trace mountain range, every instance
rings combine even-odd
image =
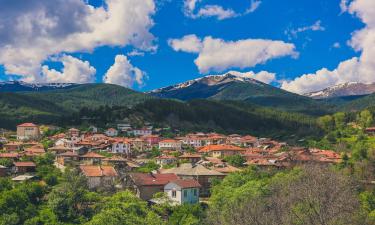
[[[221,75],[211,75],[145,93],[138,92],[121,86],[109,84],[30,84],[23,82],[6,82],[0,83],[0,127],[14,127],[18,122],[30,121],[55,124],[72,122],[79,123],[83,117],[94,118],[96,122],[116,120],[131,116],[135,118],[139,117],[169,125],[178,124],[179,129],[196,127],[205,128],[212,128],[242,132],[260,130],[264,132],[278,129],[278,133],[289,124],[293,124],[294,130],[300,127],[309,130],[312,125],[313,118],[338,111],[349,111],[361,109],[375,105],[375,94],[371,94],[373,85],[365,85],[357,83],[343,84],[304,96],[292,93],[264,83],[251,78],[242,76],[237,73],[228,73]],[[117,109],[108,109],[104,107],[117,107]],[[253,120],[247,123],[243,120]],[[237,114],[240,118],[235,118]],[[247,124],[244,128],[242,124]]]
[[[345,83],[326,88],[320,91],[308,93],[305,94],[305,96],[310,97],[316,99],[322,99],[333,98],[351,96],[362,96],[371,94],[375,92],[375,83],[367,84],[356,82],[351,82],[349,83]]]

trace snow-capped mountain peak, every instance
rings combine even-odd
[[[44,91],[60,89],[65,89],[76,86],[78,84],[70,83],[29,83],[21,81],[7,81],[5,82],[0,82],[0,92],[9,92],[30,91]]]
[[[336,97],[351,96],[355,96],[366,95],[371,94],[375,92],[375,83],[367,84],[356,82],[347,82],[349,83],[344,83],[340,84],[318,91],[304,94],[305,96],[317,99],[331,98]]]

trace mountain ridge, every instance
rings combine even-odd
[[[339,97],[352,96],[363,96],[375,93],[375,83],[365,84],[366,83],[354,82],[346,82],[348,83],[344,83],[332,86],[319,91],[307,93],[304,94],[305,96],[310,97],[316,99],[323,99]]]

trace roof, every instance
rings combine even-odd
[[[12,178],[12,181],[23,181],[31,179],[35,177],[36,176],[28,175],[22,175]]]
[[[71,151],[69,151],[59,154],[57,155],[59,156],[72,157],[76,157],[80,156],[76,153]]]
[[[38,126],[32,123],[24,123],[16,126],[19,127],[36,127]]]
[[[36,166],[34,162],[14,162],[14,165],[17,167],[36,167]]]
[[[19,154],[17,153],[0,153],[0,158],[18,158],[19,156]]]
[[[177,180],[178,178],[179,177],[175,174],[171,173],[158,174],[140,173],[132,173],[130,175],[134,182],[137,186],[150,186],[157,185],[155,186],[165,185],[171,181]]]
[[[220,151],[246,151],[246,149],[239,147],[231,145],[227,145],[224,144],[220,145],[208,145],[203,147],[199,149],[199,152],[203,152]]]
[[[111,156],[113,157],[102,159],[105,161],[109,161],[120,162],[124,162],[128,161],[124,158],[120,156]]]
[[[176,157],[172,156],[163,155],[161,156],[156,157],[156,159],[176,159]]]
[[[108,131],[117,131],[117,130],[113,128],[109,128],[109,129],[106,130]]]
[[[102,166],[84,165],[80,165],[80,168],[83,174],[88,177],[114,177],[118,176],[118,174],[116,170],[111,166]]]
[[[78,129],[74,128],[70,128],[69,131],[80,131]]]
[[[160,173],[164,174],[167,173],[173,173],[177,175],[199,176],[224,176],[225,174],[218,172],[214,170],[210,170],[201,165],[193,165],[189,163],[183,163],[185,164],[181,164],[179,167],[168,169],[159,169]]]
[[[224,167],[217,167],[213,169],[215,170],[222,173],[231,173],[241,171],[241,169],[235,167],[230,165],[228,165]]]
[[[159,142],[160,143],[170,143],[170,142],[174,143],[181,142],[173,139],[166,139]]]
[[[87,154],[80,156],[83,158],[105,158],[105,157],[101,155],[94,152],[90,152],[86,153]]]
[[[173,183],[177,185],[183,189],[186,188],[200,188],[201,186],[198,181],[197,181],[193,179],[188,179],[184,180],[182,179],[178,179],[170,182],[168,183]]]
[[[199,154],[193,154],[185,153],[182,155],[178,157],[181,158],[200,158],[203,157]]]

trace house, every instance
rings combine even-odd
[[[131,125],[126,123],[122,124],[117,124],[117,129],[123,132],[130,130],[131,130]]]
[[[17,173],[22,173],[35,172],[36,166],[37,165],[33,162],[14,162],[14,172]]]
[[[375,135],[375,127],[369,127],[365,129],[365,132],[370,135]]]
[[[101,155],[94,152],[89,152],[85,154],[81,156],[80,155],[80,159],[86,163],[84,164],[100,164],[102,159],[106,158],[105,157]]]
[[[44,147],[39,145],[34,145],[36,146],[32,146],[28,148],[25,148],[24,151],[25,155],[30,156],[36,156],[45,154],[45,152]]]
[[[163,174],[167,173],[168,174],[172,173],[177,175],[179,178],[184,179],[196,179],[201,186],[200,191],[200,196],[204,197],[209,196],[209,191],[211,187],[212,181],[215,179],[223,179],[226,175],[217,171],[208,169],[202,165],[198,164],[193,165],[189,163],[184,163],[177,167],[169,169],[159,169],[159,173]]]
[[[199,190],[201,186],[196,180],[192,179],[187,179],[185,180],[179,179],[177,180],[171,181],[167,184],[165,185],[164,190],[164,191],[170,199],[174,202],[176,202],[181,205],[182,204],[195,204],[199,202]]]
[[[65,152],[72,151],[72,148],[61,145],[56,145],[56,146],[48,148],[48,152],[51,152],[56,154],[60,154]]]
[[[0,177],[5,177],[7,174],[7,167],[0,165]]]
[[[14,161],[15,160],[19,158],[20,156],[20,154],[16,153],[0,153],[0,159],[10,159]]]
[[[22,149],[23,145],[23,143],[19,142],[10,142],[8,143],[3,145],[4,149],[9,152],[18,151],[20,151]]]
[[[145,142],[150,146],[157,145],[159,143],[160,139],[161,138],[157,135],[145,135],[147,136],[143,136],[142,138],[144,141]]]
[[[162,150],[175,150],[180,151],[182,148],[182,143],[179,141],[172,139],[166,139],[159,142],[159,149]]]
[[[17,176],[13,178],[12,177],[12,181],[17,182],[22,182],[32,180],[36,180],[36,176],[30,175],[20,175],[18,176]]]
[[[106,165],[113,165],[123,168],[127,166],[127,160],[124,158],[120,156],[116,155],[112,156],[113,157],[103,159],[102,162]]]
[[[120,139],[122,140],[116,140],[116,141],[112,143],[111,148],[110,147],[109,152],[114,153],[118,153],[122,154],[131,155],[131,147],[130,143],[126,140],[124,139]]]
[[[24,123],[17,126],[17,139],[20,140],[35,140],[40,138],[40,133],[39,126],[36,125],[32,123]]]
[[[68,131],[69,138],[70,136],[71,138],[74,137],[79,137],[80,135],[80,130],[79,130],[75,128],[70,128]]]
[[[161,165],[162,166],[171,164],[177,162],[177,158],[173,156],[163,155],[161,156],[159,156],[155,158],[157,164]]]
[[[105,133],[107,136],[112,137],[118,136],[118,131],[117,130],[113,128],[110,128],[106,130]]]
[[[76,152],[70,151],[68,151],[57,155],[56,158],[56,162],[63,166],[67,164],[72,164],[79,161],[79,156]]]
[[[118,174],[116,170],[111,166],[98,166],[86,165],[82,165],[81,164],[80,169],[83,175],[87,177],[88,185],[90,189],[95,189],[93,188],[101,187],[108,188],[114,185],[115,180],[118,176]]]
[[[183,155],[179,156],[179,159],[194,164],[201,160],[202,156],[200,154],[184,153]]]
[[[134,130],[130,131],[130,134],[133,134],[135,136],[145,136],[152,135],[152,129],[151,129],[147,127],[143,127],[145,128],[137,129],[132,129]]]
[[[205,146],[199,149],[198,152],[201,153],[206,153],[211,156],[214,157],[218,157],[216,158],[222,157],[240,154],[242,154],[246,152],[246,149],[237,146],[222,144],[218,145],[211,145]]]
[[[149,200],[153,198],[154,194],[158,193],[159,192],[164,192],[164,186],[170,182],[171,181],[176,180],[178,179],[177,175],[170,173],[161,174],[139,173],[131,173],[127,179],[127,186],[129,186],[129,188],[133,189],[137,196],[143,200]]]

